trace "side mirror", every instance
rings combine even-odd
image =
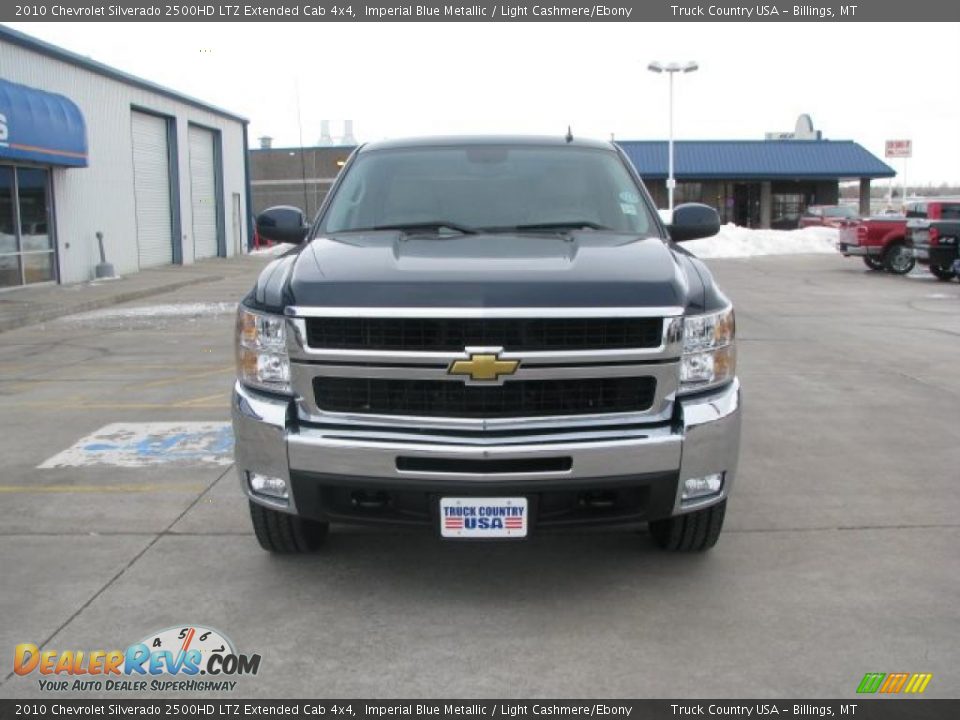
[[[298,208],[290,206],[276,206],[263,211],[256,218],[257,232],[261,237],[274,242],[298,244],[302,243],[310,229],[304,212]]]
[[[719,215],[715,209],[706,205],[698,203],[686,203],[675,207],[671,224],[667,227],[673,242],[681,242],[689,240],[714,236],[720,231],[720,220]]]

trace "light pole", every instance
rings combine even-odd
[[[668,154],[668,177],[667,181],[668,199],[668,208],[672,214],[674,207],[674,191],[676,183],[674,176],[674,152],[673,129],[673,82],[674,74],[678,72],[688,73],[698,70],[698,64],[692,61],[682,64],[674,62],[664,64],[654,60],[648,66],[648,70],[657,73],[667,72],[669,77],[669,131]]]

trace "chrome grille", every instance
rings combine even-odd
[[[602,350],[632,348],[656,348],[662,343],[663,319],[659,317],[571,318],[427,318],[325,317],[306,319],[307,343],[312,348],[401,351],[458,352],[469,346],[495,346],[510,351]]]
[[[466,385],[459,381],[318,376],[313,381],[316,404],[319,409],[326,412],[435,417],[478,418],[537,417],[627,412],[642,412],[651,408],[656,391],[656,380],[651,377],[619,377],[575,378],[556,380],[513,380],[499,386],[484,386]]]

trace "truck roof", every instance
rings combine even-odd
[[[528,146],[565,146],[609,150],[615,150],[611,142],[585,138],[574,138],[568,141],[564,135],[550,136],[497,135],[466,135],[464,136],[429,136],[393,139],[371,142],[360,147],[359,152],[420,147],[500,146],[505,145]]]

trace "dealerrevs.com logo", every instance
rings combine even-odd
[[[233,677],[258,674],[261,658],[259,654],[238,654],[227,637],[213,629],[188,625],[169,628],[152,634],[122,650],[41,650],[36,644],[24,643],[16,646],[14,654],[14,672],[19,676],[37,676],[40,690],[49,692],[80,691],[116,692],[171,691],[233,691],[238,683]]]

